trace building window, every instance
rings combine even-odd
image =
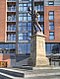
[[[42,11],[44,10],[44,6],[42,4],[40,7],[41,12]]]
[[[28,10],[27,9],[28,4],[19,4],[19,12],[23,12],[24,10],[24,12]]]
[[[43,11],[44,10],[44,6],[42,5],[36,5],[35,8],[37,11]]]
[[[8,34],[7,36],[7,40],[10,41],[16,41],[16,34]]]
[[[19,41],[23,40],[27,40],[28,36],[28,34],[26,33],[19,33],[18,35],[18,39]]]
[[[54,1],[48,1],[48,5],[53,6],[54,5]]]
[[[24,14],[19,14],[19,21],[27,21],[27,14],[26,13]]]
[[[16,31],[16,24],[8,24],[7,30],[10,31]]]
[[[39,15],[38,20],[39,21],[43,22],[44,20],[44,19],[43,15]]]
[[[20,2],[19,7],[19,12],[26,12],[27,10],[28,5],[30,8],[31,4],[32,3],[27,4],[29,3],[23,3],[21,4]]]
[[[19,32],[26,32],[27,30],[27,26],[24,25],[27,23],[23,23],[25,24],[22,24],[22,26],[19,26],[18,29]]]
[[[54,30],[54,22],[49,22],[49,30]]]
[[[12,22],[10,21],[15,22],[16,20],[16,15],[11,15],[11,14],[7,16],[7,21],[9,21]]]
[[[44,26],[45,25],[41,24],[42,30],[44,34]]]
[[[19,21],[31,21],[31,16],[29,14],[25,13],[21,14],[20,12],[18,19],[19,17]]]
[[[56,53],[60,53],[60,43],[46,43],[46,50],[47,54],[51,53],[56,54]]]
[[[31,15],[29,13],[27,17],[29,22],[30,20],[31,22]]]
[[[16,5],[14,4],[8,4],[7,8],[9,12],[10,11],[16,11]]]
[[[31,22],[22,22],[18,24],[19,28],[18,26],[18,31],[21,32],[29,32],[27,31],[31,32]]]
[[[30,0],[19,0],[19,2],[24,1],[32,1]]]
[[[27,25],[28,27],[27,29],[30,33],[32,28],[31,27],[31,22],[26,23],[29,25]]]
[[[11,53],[15,53],[16,45],[14,44],[0,44],[0,53]],[[4,50],[5,48],[5,51]],[[11,50],[12,50],[12,51],[11,52]],[[4,52],[3,52],[3,51],[4,51]]]
[[[54,40],[54,32],[49,32],[49,38],[50,40]]]
[[[18,47],[18,53],[23,54],[27,54],[28,53],[29,55],[30,51],[30,44],[29,43],[25,44],[27,43],[22,43],[20,44],[19,42]]]
[[[38,21],[40,21],[40,16],[39,14]]]
[[[54,11],[49,11],[49,20],[54,20]]]
[[[31,32],[27,32],[29,33],[19,33],[18,35],[18,39],[19,43],[21,41],[27,40],[30,40]]]
[[[40,21],[43,22],[44,20],[44,18],[42,14],[40,17]]]

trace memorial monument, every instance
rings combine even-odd
[[[42,31],[42,28],[38,22],[38,15],[39,15],[37,11],[35,10],[33,11],[33,15],[31,12],[31,11],[28,7],[28,12],[31,16],[32,15],[33,22],[32,28],[33,27],[34,28],[33,31],[33,35],[31,37],[31,52],[30,57],[28,63],[29,65],[34,67],[47,66],[49,65],[49,61],[47,57],[46,58],[45,45],[45,36]]]

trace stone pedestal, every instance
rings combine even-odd
[[[31,37],[31,53],[29,61],[29,65],[33,66],[34,67],[44,66],[48,66],[49,65],[49,61],[47,57],[46,58],[45,45],[45,37],[43,33],[41,32],[37,32],[36,34]]]

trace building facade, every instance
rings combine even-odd
[[[29,54],[30,52],[30,47],[31,45],[30,40],[31,40],[30,36],[32,35],[31,30],[32,32],[32,26],[31,21],[32,23],[31,15],[29,15],[27,9],[29,8],[27,7],[32,7],[32,0],[1,0],[0,3],[0,30],[1,28],[0,33],[0,52],[3,53],[10,53],[25,54]],[[53,52],[54,53],[59,53],[60,51],[60,0],[34,0],[34,9],[36,9],[38,11],[39,15],[39,16],[38,20],[43,30],[43,32],[46,36],[46,50],[47,54],[49,54]],[[5,52],[2,51],[6,50],[5,51]]]

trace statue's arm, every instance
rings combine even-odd
[[[39,16],[39,13],[37,13],[37,16]]]
[[[33,14],[31,12],[27,12],[31,15]]]

